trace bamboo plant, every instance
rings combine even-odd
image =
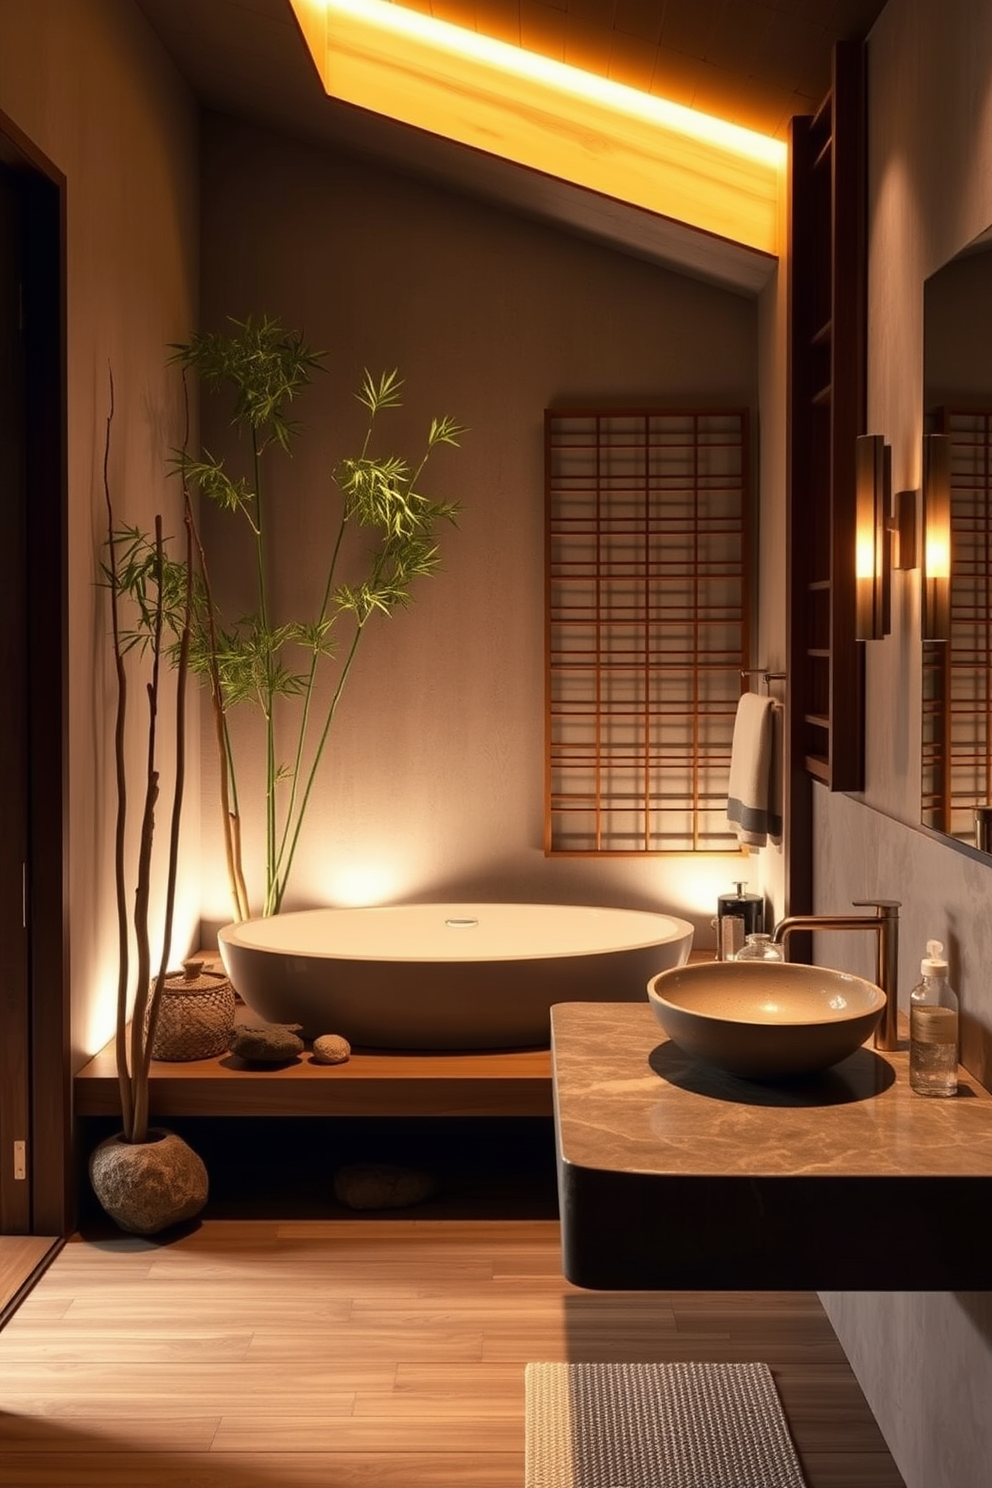
[[[228,718],[236,706],[257,709],[265,743],[265,842],[263,915],[273,915],[281,909],[308,807],[337,710],[369,620],[410,604],[412,581],[435,573],[439,566],[438,526],[456,521],[457,504],[432,500],[417,489],[429,457],[439,445],[457,446],[465,429],[449,416],[432,418],[417,459],[374,452],[382,414],[400,406],[403,381],[396,370],[374,376],[366,370],[356,396],[368,414],[359,454],[341,459],[331,477],[340,503],[328,540],[324,578],[315,608],[301,619],[275,616],[269,593],[270,536],[278,521],[268,478],[273,461],[290,453],[300,430],[288,410],[326,360],[296,333],[269,319],[246,318],[226,333],[201,333],[174,348],[174,360],[209,393],[233,393],[232,421],[246,453],[245,468],[237,473],[207,452],[196,459],[185,445],[174,460],[184,485],[228,513],[246,528],[254,556],[254,601],[249,613],[231,622],[217,610],[202,536],[190,521],[193,557],[162,562],[163,625],[172,633],[169,655],[179,664],[185,596],[192,596],[188,665],[209,687],[219,759],[225,855],[235,920],[249,918],[251,911],[242,856],[237,760]],[[148,645],[157,620],[140,587],[155,544],[134,528],[122,535],[126,547],[125,584],[139,602],[137,625],[123,643]],[[346,536],[350,529],[364,529],[372,538],[361,580],[345,583],[339,577]],[[325,673],[331,674],[326,694],[320,693]]]
[[[115,394],[111,375],[103,467],[103,480],[107,518],[107,556],[103,573],[110,595],[112,641],[116,675],[115,762],[117,804],[115,834],[115,879],[119,945],[115,1053],[125,1142],[140,1145],[148,1140],[149,1068],[161,995],[167,974],[173,926],[185,771],[186,692],[193,609],[192,516],[188,487],[184,487],[183,499],[186,540],[185,584],[170,614],[175,629],[175,755],[164,918],[159,961],[153,981],[150,924],[150,886],[160,774],[157,753],[165,613],[165,557],[161,516],[155,518],[153,542],[145,545],[141,576],[121,562],[121,532],[116,523],[109,478],[109,458]],[[132,916],[128,908],[128,878],[126,856],[128,789],[125,736],[129,697],[125,652],[130,648],[121,618],[121,597],[139,593],[145,608],[150,674],[145,686],[148,714],[143,797]],[[135,993],[129,1019],[130,983],[130,929],[133,921],[136,951]]]

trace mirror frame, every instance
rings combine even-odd
[[[985,278],[992,267],[992,227],[929,276],[923,290],[923,459],[921,587],[921,646],[920,816],[923,831],[986,862],[990,854],[979,845],[978,809],[992,803],[992,348],[992,329],[975,310],[974,277]],[[961,534],[968,538],[970,548],[963,559],[960,552]],[[979,297],[981,305],[992,304],[983,284]],[[950,774],[957,769],[959,780],[956,789]],[[953,601],[957,573],[958,604]],[[969,812],[968,825],[959,818]]]

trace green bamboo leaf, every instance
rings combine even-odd
[[[185,563],[170,558],[166,550],[162,553],[161,570],[154,540],[136,527],[119,528],[113,533],[114,555],[113,567],[109,559],[101,564],[102,583],[115,585],[119,598],[131,606],[131,618],[123,611],[119,637],[122,651],[127,652],[136,648],[143,653],[154,639],[160,593],[164,634],[175,638],[166,644],[166,654],[173,654],[184,626],[187,582]],[[192,623],[195,631],[205,610],[205,593],[199,575],[194,573],[192,587]]]
[[[196,373],[209,390],[227,384],[235,394],[233,423],[248,425],[286,449],[296,429],[286,417],[285,407],[311,382],[313,372],[321,369],[326,354],[309,348],[299,331],[288,331],[275,320],[250,316],[243,320],[230,317],[233,333],[195,333],[187,343],[173,345],[173,361]]]
[[[380,408],[400,406],[401,400],[399,396],[404,384],[396,368],[389,372],[380,373],[377,383],[373,378],[367,367],[364,371],[361,388],[354,396],[375,415]]]
[[[221,509],[237,511],[241,510],[250,515],[249,510],[255,500],[255,494],[249,482],[243,478],[235,480],[228,476],[222,461],[213,459],[205,450],[206,459],[198,461],[184,457],[181,453],[171,461],[174,469],[187,481]]]
[[[428,448],[432,448],[439,443],[444,443],[458,447],[461,436],[468,432],[467,426],[459,424],[451,417],[445,415],[440,418],[432,418],[428,438]]]
[[[329,616],[315,622],[298,622],[290,627],[291,633],[287,638],[317,656],[332,657],[335,651],[332,637],[333,617]]]

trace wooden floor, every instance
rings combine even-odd
[[[10,1488],[323,1488],[522,1488],[524,1457],[524,1365],[528,1360],[765,1360],[774,1373],[810,1488],[903,1488],[831,1328],[813,1294],[610,1294],[581,1292],[562,1281],[554,1221],[351,1220],[207,1222],[169,1244],[123,1237],[71,1240],[0,1334],[0,1483]]]

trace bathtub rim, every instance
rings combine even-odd
[[[669,912],[618,906],[505,901],[443,901],[372,906],[324,906],[294,910],[225,925],[218,931],[218,944],[240,952],[270,956],[311,957],[318,960],[345,962],[356,961],[403,965],[541,961],[574,957],[605,956],[676,943],[687,938],[691,949],[695,933],[693,922]],[[368,920],[400,912],[405,916],[414,912],[443,911],[447,919],[472,918],[476,912],[496,909],[565,913],[570,917],[581,915],[607,916],[656,923],[665,922],[672,928],[665,934],[647,934],[622,940],[616,938],[598,945],[580,944],[563,940],[553,949],[531,947],[509,951],[482,949],[471,955],[468,937],[458,955],[445,954],[439,949],[413,952],[408,948],[382,953],[374,944],[330,950],[310,946],[271,944],[251,938],[251,927],[306,919],[312,924],[317,917],[345,915]],[[459,934],[462,927],[452,927]]]

